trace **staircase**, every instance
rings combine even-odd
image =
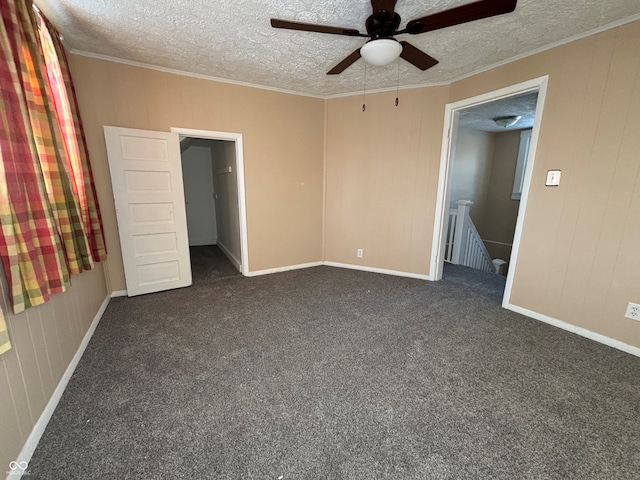
[[[462,265],[492,273],[497,273],[496,268],[472,220],[469,215],[470,207],[473,203],[471,200],[457,200],[457,209],[449,209],[449,216],[445,247],[445,261],[454,264]]]

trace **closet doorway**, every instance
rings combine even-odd
[[[244,273],[248,270],[246,248],[246,228],[244,196],[244,183],[241,136],[233,134],[172,128],[172,132],[179,134],[187,227],[191,260],[194,279],[205,274],[226,276],[230,273],[229,264],[238,272]]]

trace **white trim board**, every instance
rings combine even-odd
[[[116,291],[112,291],[110,295],[111,298],[124,297],[128,296],[128,294],[127,290],[120,290]]]
[[[382,274],[391,275],[401,277],[411,278],[431,281],[433,278],[428,275],[406,272],[392,270],[373,267],[370,267],[352,264],[348,264],[336,262],[325,261],[321,263],[326,266],[356,270]]]
[[[264,90],[293,95],[323,99],[325,97],[292,90],[284,89],[276,87],[272,87],[245,82],[206,75],[144,63],[105,55],[88,52],[82,50],[72,49],[71,54],[117,63],[182,76],[211,81]]]
[[[258,276],[289,271],[314,267],[323,265],[325,262],[319,261],[317,262],[313,262],[302,264],[298,264],[286,266],[267,269],[252,271],[246,273],[245,276],[249,277]]]
[[[170,131],[178,134],[182,136],[194,137],[203,139],[233,141],[236,149],[236,165],[238,198],[239,220],[241,250],[240,255],[240,273],[247,275],[250,270],[249,265],[247,215],[246,203],[245,180],[244,152],[243,147],[243,135],[239,133],[213,131],[175,127],[171,127]]]
[[[546,102],[546,95],[549,78],[548,75],[524,83],[531,85],[537,84],[537,89],[538,95],[528,154],[526,160],[525,170],[520,201],[512,245],[511,255],[508,260],[509,266],[503,299],[503,307],[510,303],[514,279],[517,268],[517,263],[520,249],[520,245],[527,208],[529,196],[529,192],[536,158],[539,134],[542,123],[544,106]],[[532,86],[531,90],[536,90]]]
[[[356,270],[362,271],[396,276],[400,277],[413,278],[423,280],[433,280],[430,276],[422,274],[392,270],[366,266],[336,262],[326,261],[319,261],[302,264],[299,264],[260,270],[249,272],[246,276],[251,277],[283,272],[320,266],[326,266]]]
[[[635,356],[640,357],[640,348],[629,345],[614,339],[545,315],[540,313],[510,304],[502,304],[503,308],[507,309],[525,316],[576,334],[596,342],[616,349]],[[315,262],[262,270],[253,272],[249,272],[246,276],[258,276],[318,266],[328,266],[396,276],[401,277],[418,279],[422,280],[433,281],[432,277],[428,275],[384,269],[344,263],[328,261]]]
[[[435,82],[389,87],[385,87],[374,89],[367,89],[364,94],[372,94],[392,92],[423,88],[428,88],[451,85],[452,81],[442,81],[440,82]],[[328,96],[320,97],[327,100],[349,97],[362,96],[364,92],[351,92],[327,95]]]
[[[104,299],[76,352],[51,396],[45,408],[34,426],[21,451],[16,460],[19,463],[25,462],[28,464],[55,410],[92,336],[108,305],[112,294]],[[22,475],[15,475],[11,474],[6,478],[18,478]]]
[[[528,154],[523,186],[511,254],[509,261],[510,267],[508,272],[503,301],[503,307],[510,301],[513,279],[517,266],[519,247],[526,211],[530,183],[534,166],[538,136],[541,124],[549,76],[540,77],[468,98],[447,104],[445,110],[436,205],[432,243],[432,253],[430,261],[430,271],[434,280],[442,279],[444,245],[446,232],[445,222],[447,218],[449,195],[449,176],[451,168],[451,159],[456,140],[458,111],[474,106],[491,102],[533,91],[538,91],[538,97],[529,153]]]
[[[549,316],[524,308],[511,304],[503,305],[504,308],[539,321],[578,335],[604,345],[617,349],[635,356],[640,357],[640,348],[626,344],[620,341],[592,331],[574,325]]]
[[[620,27],[638,20],[640,20],[640,14],[636,14],[613,22],[588,31],[577,34],[572,36],[552,43],[528,52],[514,56],[504,60],[452,79],[450,83],[454,83],[473,76],[501,67],[510,63],[518,61],[573,42],[616,28]]]

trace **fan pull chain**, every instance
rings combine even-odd
[[[366,108],[365,98],[366,94],[366,80],[367,68],[367,64],[368,63],[364,62],[364,71],[363,90],[363,100],[362,111],[365,112]]]
[[[396,61],[397,65],[397,76],[396,91],[395,106],[398,107],[399,103],[399,93],[398,95],[399,87],[399,68],[400,62],[398,61]]]

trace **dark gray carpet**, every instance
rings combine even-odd
[[[202,281],[189,288],[111,302],[29,465],[30,478],[361,479],[512,479],[531,478],[614,479],[637,478],[640,471],[640,359],[499,308],[504,278],[459,267],[447,268],[444,281],[437,283],[327,267],[318,267],[253,278],[230,276],[221,281]]]
[[[190,254],[192,274],[193,283],[209,282],[224,279],[231,276],[239,276],[240,274],[219,248],[215,245],[207,245],[203,246],[194,246],[190,247]]]

